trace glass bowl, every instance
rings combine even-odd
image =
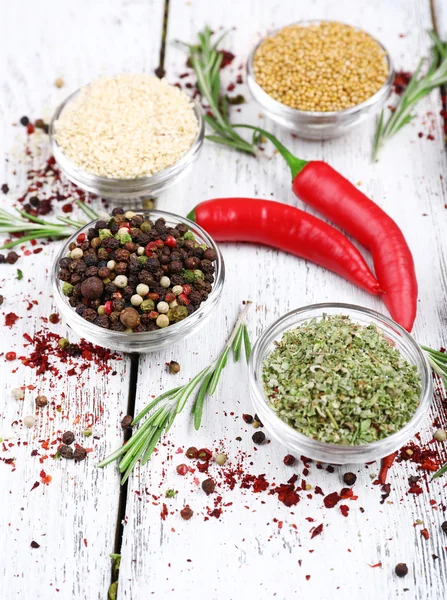
[[[56,109],[50,124],[49,132],[52,151],[56,161],[61,170],[70,181],[82,189],[105,198],[113,199],[122,204],[129,204],[129,199],[148,198],[153,198],[188,174],[199,155],[203,144],[204,134],[204,122],[201,108],[197,102],[194,103],[194,112],[198,122],[198,129],[196,137],[188,151],[175,163],[169,167],[152,175],[133,179],[122,179],[99,176],[88,172],[78,166],[66,157],[54,138],[54,124],[61,114],[66,105],[70,103],[80,92],[82,87],[72,94]]]
[[[389,71],[388,76],[382,87],[371,97],[365,101],[353,107],[338,111],[327,112],[305,111],[294,109],[275,100],[258,85],[255,78],[253,62],[256,51],[265,38],[261,40],[250,53],[247,64],[247,81],[250,91],[254,98],[262,107],[267,116],[284,127],[295,132],[297,136],[306,139],[330,139],[342,135],[372,116],[382,109],[390,93],[395,74],[391,58],[386,48],[374,36],[370,36],[381,46],[385,53]],[[323,20],[298,21],[296,25],[304,26],[324,22]],[[281,30],[277,29],[267,35],[271,36]]]
[[[249,365],[249,376],[250,394],[255,411],[266,428],[274,438],[296,453],[323,462],[336,464],[359,463],[370,462],[391,454],[405,444],[419,429],[428,411],[433,391],[431,369],[425,356],[417,343],[407,331],[387,317],[377,312],[358,306],[340,303],[323,303],[296,309],[286,314],[267,328],[263,333],[254,346]],[[264,359],[274,350],[274,341],[279,341],[286,330],[293,329],[312,318],[321,318],[323,314],[332,315],[341,314],[350,316],[353,321],[365,326],[373,323],[401,353],[405,359],[416,366],[421,377],[422,386],[419,405],[411,420],[399,431],[381,440],[366,444],[349,446],[317,441],[298,432],[278,417],[268,403],[264,390],[262,378],[262,370]]]
[[[175,226],[179,224],[185,224],[194,234],[197,241],[205,244],[216,251],[217,257],[215,264],[214,283],[211,291],[206,301],[202,303],[196,311],[180,322],[172,324],[165,328],[149,332],[129,333],[119,332],[102,328],[82,318],[69,303],[67,298],[62,292],[62,282],[58,279],[59,261],[68,254],[70,243],[76,241],[77,236],[81,233],[87,233],[88,229],[93,226],[97,219],[87,224],[65,241],[55,258],[52,268],[51,281],[55,302],[61,314],[67,323],[78,335],[95,344],[118,351],[146,353],[169,347],[179,341],[184,339],[204,325],[220,302],[225,276],[225,269],[222,254],[211,237],[197,224],[187,219],[171,213],[155,210],[140,210],[137,214],[142,214],[148,219],[164,218],[168,226]]]

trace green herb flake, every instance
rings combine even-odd
[[[271,354],[265,359],[263,367],[263,379],[265,391],[271,407],[283,421],[304,435],[324,442],[349,445],[365,444],[382,439],[400,430],[413,416],[417,408],[421,391],[421,379],[416,367],[405,360],[401,354],[373,324],[365,326],[352,322],[348,316],[341,315],[325,316],[321,320],[313,319],[294,329],[286,332]]]
[[[171,498],[175,497],[175,496],[177,492],[173,489],[168,489],[165,494],[166,498]]]
[[[18,269],[17,270],[17,280],[21,280],[23,278],[23,274],[22,270]]]

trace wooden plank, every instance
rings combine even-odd
[[[174,468],[186,459],[175,450],[192,446],[224,449],[233,463],[240,460],[249,473],[265,473],[267,481],[285,482],[293,472],[301,474],[303,465],[288,470],[281,461],[288,450],[275,442],[254,451],[250,438],[253,431],[241,421],[242,412],[251,412],[244,366],[229,365],[217,396],[206,406],[202,431],[194,433],[187,410],[181,415],[149,467],[141,469],[130,482],[120,579],[120,597],[239,599],[243,597],[282,598],[328,598],[337,597],[437,599],[445,595],[445,538],[439,526],[444,514],[429,507],[428,498],[441,502],[442,486],[430,485],[430,493],[414,498],[407,494],[409,469],[399,465],[391,475],[392,494],[385,504],[380,504],[380,490],[370,482],[379,465],[337,467],[333,475],[312,465],[306,481],[328,493],[342,488],[341,474],[350,469],[358,474],[357,502],[348,503],[352,511],[346,520],[337,508],[326,511],[319,496],[303,500],[291,510],[278,503],[275,497],[218,486],[224,502],[233,502],[219,519],[203,520],[210,502],[190,476],[180,478]],[[375,124],[371,122],[345,137],[324,143],[298,141],[258,117],[262,110],[250,101],[236,117],[245,122],[262,123],[279,135],[298,156],[327,160],[377,201],[400,224],[414,253],[420,285],[420,308],[415,330],[416,339],[437,346],[444,342],[446,299],[445,188],[441,177],[445,170],[439,95],[434,92],[418,109],[419,117],[386,146],[380,161],[373,165],[370,157]],[[241,300],[251,298],[256,306],[250,317],[250,332],[254,340],[268,324],[291,308],[316,302],[346,301],[385,311],[382,303],[318,267],[271,250],[251,246],[223,245],[228,275],[220,309],[202,332],[169,350],[145,357],[140,364],[137,410],[142,408],[150,396],[187,380],[217,354],[234,322]],[[336,3],[320,0],[309,3],[237,1],[212,3],[171,0],[167,40],[194,41],[198,30],[208,23],[214,29],[234,27],[224,45],[236,54],[234,68],[243,63],[251,48],[265,31],[302,19],[331,18],[358,25],[376,35],[389,48],[398,69],[413,70],[419,57],[428,53],[429,41],[425,31],[431,28],[430,3],[412,0]],[[287,169],[270,148],[257,160],[207,144],[190,178],[165,194],[159,201],[160,208],[184,214],[198,201],[217,196],[259,196],[299,204],[292,194]],[[172,83],[185,69],[182,52],[168,44],[166,69]],[[401,581],[392,573],[397,562],[407,562],[411,574]],[[174,358],[183,366],[180,376],[167,375],[164,364]],[[187,502],[196,513],[190,522],[182,521],[177,511]],[[413,524],[417,518],[424,520],[432,538],[426,542]],[[310,528],[324,522],[324,535],[311,540]],[[174,500],[162,498],[169,487],[179,490]],[[163,501],[169,509],[166,520],[159,519]],[[227,73],[228,81],[235,80],[235,70]],[[428,423],[422,439],[430,439]],[[248,96],[246,87],[235,90]],[[425,138],[430,131],[436,139]],[[368,566],[381,562],[382,568]],[[282,530],[274,518],[284,523]]]
[[[120,490],[118,473],[113,469],[97,470],[96,463],[123,441],[119,422],[127,408],[130,366],[130,359],[124,355],[110,362],[110,373],[103,373],[93,362],[82,372],[77,359],[72,366],[49,357],[60,371],[60,378],[48,372],[40,375],[19,360],[7,362],[3,353],[14,350],[20,356],[29,356],[33,348],[25,345],[24,334],[32,336],[44,329],[69,337],[75,343],[78,339],[64,324],[52,325],[47,323],[48,316],[55,311],[48,274],[59,244],[45,245],[40,254],[21,257],[15,266],[0,264],[0,293],[6,298],[0,309],[0,379],[3,391],[0,413],[0,504],[2,508],[0,551],[5,558],[0,568],[1,596],[8,600],[14,598],[104,600],[111,581],[111,562],[108,553],[113,552]],[[149,71],[157,65],[161,36],[163,5],[162,0],[126,2],[122,0],[63,2],[45,0],[39,3],[15,2],[3,12],[4,91],[0,108],[3,133],[0,137],[0,155],[10,161],[2,161],[1,183],[8,181],[10,192],[0,198],[1,206],[12,210],[13,202],[24,191],[26,174],[22,156],[16,153],[24,148],[24,129],[13,127],[23,114],[31,118],[48,117],[67,94],[101,74],[125,71]],[[53,459],[61,434],[67,430],[74,430],[77,443],[93,450],[83,463]],[[34,403],[37,394],[47,395],[49,406],[35,412]],[[34,386],[26,390],[24,401],[15,401],[10,390],[23,386]],[[4,325],[6,313],[15,312],[20,318],[11,329]],[[36,426],[28,431],[22,424],[25,415],[36,415]],[[56,77],[62,77],[66,84],[61,90],[53,86]],[[93,422],[93,437],[83,437],[82,432]],[[23,271],[23,280],[16,281],[17,267]],[[39,303],[27,311],[28,301]],[[46,475],[53,479],[47,484],[42,480]],[[38,543],[40,548],[31,548],[32,541]],[[77,374],[68,373],[74,365]]]

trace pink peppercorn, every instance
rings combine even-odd
[[[188,468],[186,464],[179,464],[176,469],[178,474],[182,476],[186,475],[188,471]]]

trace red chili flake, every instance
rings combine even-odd
[[[230,92],[234,91],[235,87],[235,84],[234,83],[230,83],[227,87],[227,91]]]
[[[161,519],[165,521],[168,515],[168,509],[166,504],[164,503],[163,502],[163,507],[161,512],[160,513]]]
[[[27,127],[27,131],[28,135],[30,135],[34,133],[35,129],[33,124],[32,123],[28,123]]]
[[[340,505],[340,510],[342,514],[344,517],[348,517],[349,511],[350,510],[348,506],[346,505]]]
[[[324,497],[324,493],[321,487],[319,486],[315,486],[314,491],[314,493],[318,495],[323,495]]]
[[[209,461],[212,457],[212,452],[209,450],[205,448],[201,448],[203,449],[199,449],[197,453],[197,458],[202,460]]]
[[[62,212],[67,213],[71,213],[73,211],[73,207],[71,203],[68,203],[63,206],[62,207]]]
[[[425,528],[420,531],[420,532],[423,537],[427,540],[430,538],[430,535],[427,529]]]
[[[228,51],[224,50],[219,50],[217,54],[221,54],[223,56],[220,68],[221,70],[232,63],[235,57],[236,56],[232,53]]]
[[[258,492],[264,491],[269,487],[269,483],[265,480],[265,475],[263,474],[258,476],[254,482],[253,487],[253,491],[256,493],[260,493]]]
[[[42,469],[40,473],[41,481],[41,482],[47,485],[52,481],[52,476],[45,474],[47,473],[43,470]]]
[[[323,529],[323,523],[319,525],[311,530],[311,539],[312,539],[318,535],[319,535],[322,533]]]
[[[306,575],[305,577],[307,581],[310,580],[311,576],[312,575]]]
[[[400,96],[406,88],[413,74],[409,72],[400,71],[395,74],[393,85],[394,92]]]
[[[5,354],[5,357],[7,361],[12,361],[16,359],[17,357],[16,352],[10,351]]]
[[[336,506],[341,499],[340,495],[336,492],[334,492],[330,494],[324,497],[324,503],[326,507],[327,508],[332,508]]]
[[[36,481],[33,485],[30,491],[32,491],[37,488],[40,484],[40,482]]]
[[[368,565],[372,568],[382,567],[382,563],[380,562],[377,563],[372,565]]]
[[[197,462],[196,466],[197,466],[198,471],[203,473],[208,471],[209,466],[209,462],[207,461],[205,462]]]
[[[19,318],[19,316],[12,312],[11,312],[5,315],[5,326],[12,327]]]

